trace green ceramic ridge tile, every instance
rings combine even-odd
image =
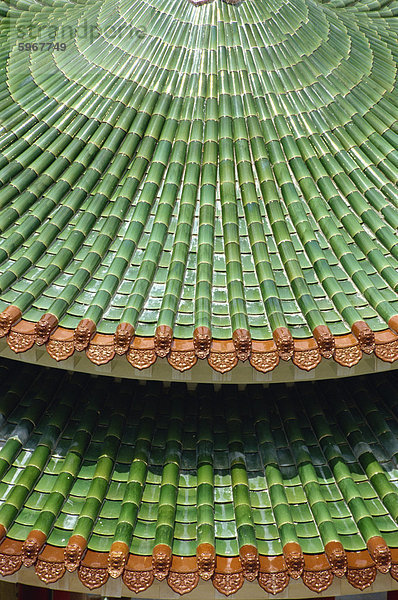
[[[149,393],[144,397],[147,403],[145,411],[141,418],[135,443],[134,453],[128,477],[117,523],[113,539],[114,542],[123,542],[129,546],[132,541],[139,508],[142,502],[142,497],[147,475],[150,453],[150,448],[152,440],[155,423],[154,419],[155,417],[153,404],[155,400]]]
[[[308,448],[305,443],[305,439],[300,426],[297,421],[292,401],[286,395],[281,397],[278,403],[280,408],[280,413],[291,449],[295,460],[302,485],[305,495],[302,499],[303,503],[307,501],[311,512],[307,512],[305,527],[307,531],[307,536],[313,539],[318,536],[318,531],[324,547],[330,542],[341,541],[338,534],[334,523],[329,511],[327,503],[322,495],[322,491],[312,459],[313,460]],[[316,527],[314,531],[310,532],[308,526],[315,523]],[[305,508],[307,504],[302,504]],[[297,520],[297,514],[294,519]],[[297,498],[293,499],[297,502]]]
[[[170,390],[170,415],[166,443],[164,451],[164,461],[162,469],[162,478],[160,486],[160,490],[158,510],[154,542],[155,546],[159,544],[163,544],[171,548],[174,532],[178,485],[182,447],[181,441],[183,421],[183,404],[184,394],[183,389],[180,387]]]
[[[197,448],[197,544],[208,543],[215,547],[215,522],[218,506],[215,502],[214,488],[215,484],[214,469],[214,448],[213,425],[213,410],[212,403],[209,398],[211,387],[203,385],[198,388],[198,402],[201,404],[198,427]]]
[[[45,425],[43,428],[43,433],[40,437],[36,446],[27,464],[20,473],[10,493],[0,509],[0,521],[4,528],[7,530],[21,509],[29,494],[34,488],[37,483],[51,453],[54,449],[57,440],[65,426],[78,399],[70,393],[71,391],[66,384],[65,393],[61,400],[53,409],[53,413],[44,415]],[[54,385],[47,390],[50,394],[56,390]]]
[[[88,480],[89,486],[86,495],[86,499],[80,513],[79,517],[73,530],[73,535],[80,535],[89,543],[93,529],[97,519],[108,488],[121,439],[126,420],[127,407],[123,408],[121,399],[119,399],[119,405],[114,406],[110,417],[105,439],[98,449],[96,468],[92,479]]]
[[[87,406],[81,417],[69,449],[65,455],[65,459],[52,489],[35,522],[32,528],[41,532],[48,536],[52,527],[56,520],[65,502],[69,495],[76,478],[90,440],[90,433],[94,428],[98,414],[94,406]]]
[[[247,465],[244,454],[244,445],[242,439],[242,434],[241,423],[236,398],[236,390],[232,389],[227,391],[223,400],[228,403],[230,410],[227,419],[229,462],[229,468],[231,475],[231,481],[233,496],[233,501],[238,543],[240,548],[248,544],[252,546],[256,546],[256,538],[250,499],[249,484]],[[230,390],[232,398],[229,397]]]
[[[366,508],[359,486],[355,482],[352,473],[343,456],[339,448],[333,441],[334,437],[327,420],[318,405],[317,401],[314,399],[309,415],[315,431],[320,440],[321,446],[328,462],[332,470],[337,484],[347,505],[352,516],[352,522],[356,524],[365,542],[374,536],[380,535],[380,533]]]

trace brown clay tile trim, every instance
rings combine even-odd
[[[328,588],[332,584],[335,573],[333,570],[326,554],[304,554],[304,569],[301,576],[304,583],[312,592],[322,592]]]
[[[200,577],[198,572],[181,573],[170,571],[167,582],[171,589],[175,592],[182,595],[190,592],[199,584]]]
[[[396,548],[392,548],[390,547],[391,554],[392,560],[393,563],[398,564],[398,547]]]
[[[12,326],[12,331],[22,334],[31,335],[35,340],[35,323],[24,320],[21,320],[16,324]]]
[[[335,349],[335,340],[329,328],[325,325],[321,325],[314,328],[313,334],[318,345],[320,353],[323,357],[328,359],[332,357],[334,353]]]
[[[86,351],[86,355],[94,364],[98,365],[105,364],[112,360],[116,354],[112,336],[101,334],[96,333],[91,340]]]
[[[84,566],[98,568],[107,568],[107,562],[108,552],[102,552],[87,550],[86,554],[81,562]]]
[[[211,347],[211,352],[218,353],[225,353],[234,352],[235,350],[234,343],[232,339],[226,340],[221,340],[213,339]]]
[[[74,349],[74,331],[62,327],[58,327],[51,335],[46,345],[47,352],[51,357],[57,361],[65,360],[74,354]]]
[[[228,557],[216,556],[216,564],[215,571],[219,573],[227,574],[232,573],[238,573],[242,571],[242,567],[240,559],[238,556],[234,557]]]
[[[276,573],[288,570],[287,569],[286,564],[283,556],[279,555],[280,556],[269,556],[259,555],[260,572],[269,573]]]
[[[312,591],[319,593],[327,589],[333,581],[334,575],[329,562],[325,554],[317,554],[313,555],[304,555],[304,569],[301,576],[304,584]]]
[[[203,580],[209,580],[214,573],[216,562],[216,554],[215,549],[213,545],[208,543],[202,543],[197,546],[196,555],[197,565],[200,576]]]
[[[298,544],[286,544],[284,550],[285,556],[257,556],[254,547],[242,547],[241,556],[231,557],[217,556],[215,572],[212,576],[213,585],[225,595],[233,594],[242,587],[245,577],[250,581],[257,578],[259,585],[269,593],[279,593],[287,586],[292,575],[302,568],[300,575],[305,585],[312,591],[321,592],[330,586],[334,577],[334,571],[331,565],[331,556],[335,550],[340,551],[340,543],[332,542],[328,545],[327,554],[303,555]],[[158,545],[155,549],[154,556],[142,556],[130,554],[122,570],[124,584],[137,593],[148,588],[154,582],[154,557],[164,562],[160,579],[166,579],[170,587],[179,594],[184,594],[195,588],[202,576],[196,557],[172,556],[169,546]],[[78,575],[83,584],[90,589],[98,588],[105,584],[109,576],[109,554],[105,552],[96,552],[88,550],[78,564]],[[357,552],[346,552],[347,566],[346,575],[348,580],[356,589],[363,590],[375,580],[377,572],[376,564],[368,550]],[[66,570],[65,549],[45,544],[43,551],[39,554],[34,567],[37,575],[45,583],[53,583],[62,577]],[[22,566],[23,542],[5,538],[0,545],[0,574],[4,576],[13,574]],[[258,571],[252,579],[245,574],[244,563],[247,556],[256,556]],[[388,569],[392,577],[398,580],[398,549],[387,549],[393,564]],[[377,536],[371,539],[368,545],[371,552],[375,553],[385,541]],[[201,548],[202,555],[208,550],[211,556],[213,546],[204,544],[210,548]]]
[[[22,551],[23,541],[15,540],[7,537],[1,542],[0,547],[0,553],[4,554],[13,555],[22,554]]]
[[[358,341],[354,335],[352,334],[346,334],[339,336],[335,336],[335,344],[336,350],[338,349],[351,348],[349,347],[359,346]]]
[[[395,332],[398,333],[398,315],[394,315],[394,316],[390,318],[388,324],[390,328],[391,329]]]
[[[322,356],[319,350],[318,344],[314,338],[308,338],[301,340],[295,340],[294,343],[293,363],[298,367],[304,370],[308,371],[313,369],[321,362]]]
[[[88,567],[81,565],[78,570],[78,576],[80,580],[83,584],[91,590],[101,587],[106,583],[109,577],[107,569],[105,568]]]
[[[44,582],[45,584],[54,583],[60,579],[65,574],[66,570],[64,559],[64,553],[63,548],[45,545],[43,552],[41,552],[35,565],[35,571],[40,580]]]
[[[364,344],[361,345],[356,337],[352,334],[347,334],[345,335],[335,337],[335,345],[334,360],[343,366],[349,367],[353,366],[359,362],[363,355],[362,350],[369,354],[374,350],[374,346],[366,346],[366,351]],[[354,323],[353,330],[354,330],[355,325]]]
[[[374,352],[377,357],[387,362],[391,363],[398,359],[398,337],[395,333],[390,330],[384,330],[384,331],[375,333],[375,341],[376,343]]]
[[[325,553],[329,563],[332,571],[335,575],[339,577],[343,577],[347,570],[347,556],[342,544],[340,541],[331,541],[326,544],[325,549]]]
[[[312,591],[319,593],[324,591],[333,583],[334,576],[330,569],[329,570],[319,571],[315,572],[304,570],[302,576],[303,583]]]
[[[62,578],[66,571],[65,566],[63,562],[50,562],[39,559],[35,564],[35,571],[40,580],[44,582],[47,585],[55,582]]]
[[[126,586],[132,591],[137,594],[144,591],[149,588],[152,584],[154,580],[154,576],[152,570],[132,570],[125,568],[123,575],[123,581]]]
[[[123,542],[117,541],[113,542],[108,556],[108,570],[109,574],[112,578],[116,578],[122,575],[124,569],[128,558],[129,552],[129,548],[127,544]]]
[[[20,321],[22,317],[22,313],[20,309],[15,306],[9,305],[0,315],[0,336],[4,336],[4,335],[8,334],[12,326],[16,324]]]
[[[17,541],[6,538],[0,545],[0,575],[5,576],[12,575],[20,569],[22,565],[22,541]]]
[[[384,539],[380,536],[373,536],[368,540],[367,545],[368,550],[371,556],[375,563],[378,570],[382,573],[386,573],[390,570],[392,561],[391,553]]]
[[[138,338],[136,337],[127,352],[126,356],[129,363],[135,368],[141,370],[150,367],[157,359],[157,357],[154,348],[154,338]]]
[[[74,334],[74,330],[68,329],[60,326],[56,328],[56,329],[51,335],[51,340],[60,341],[69,341],[73,340]]]
[[[216,572],[213,577],[212,581],[215,588],[221,593],[227,596],[232,594],[237,593],[242,586],[244,582],[244,577],[242,572],[238,573],[225,574]]]
[[[300,339],[294,340],[294,352],[303,352],[307,351],[316,350],[318,349],[318,345],[315,339],[313,338],[307,338],[305,339]]]
[[[294,341],[292,336],[289,330],[285,327],[278,327],[273,332],[273,337],[279,356],[284,360],[289,360],[292,358],[294,350]]]
[[[57,328],[58,324],[58,318],[54,315],[50,313],[47,313],[42,316],[36,324],[35,330],[36,338],[36,342],[38,345],[42,345],[45,343],[47,343],[52,332]]]
[[[173,339],[173,332],[171,327],[165,325],[161,325],[157,327],[154,339],[154,346],[156,355],[161,358],[165,358],[170,352]]]
[[[213,339],[211,345],[210,353],[208,359],[210,366],[215,370],[221,373],[225,373],[233,369],[238,363],[238,359],[233,340],[217,340]]]
[[[94,322],[90,319],[82,319],[79,323],[74,333],[74,338],[75,350],[80,351],[85,350],[94,336],[96,332],[96,326]]]
[[[290,577],[286,569],[285,571],[268,573],[262,572],[259,573],[258,580],[259,585],[269,594],[275,595],[282,592],[286,588],[290,581]]]
[[[166,578],[170,570],[171,563],[172,559],[172,552],[170,546],[163,544],[157,544],[154,548],[152,554],[152,569],[155,577],[160,581]]]
[[[195,556],[189,557],[185,557],[177,556],[173,555],[170,570],[179,573],[189,573],[193,572],[197,570],[197,561]]]
[[[347,552],[347,565],[349,569],[360,569],[369,567],[374,566],[374,562],[367,550],[355,552]]]
[[[83,584],[90,589],[95,589],[105,584],[109,577],[108,568],[108,553],[102,552],[96,552],[88,550],[85,555],[78,568],[78,577]]]
[[[294,579],[298,579],[302,575],[304,567],[304,556],[300,544],[296,542],[289,542],[284,545],[283,549],[283,553],[285,558],[286,565],[290,576]]]
[[[371,585],[375,581],[377,573],[377,568],[372,558],[367,550],[365,551],[347,553],[347,572],[346,574],[348,582],[354,587],[362,591]]]
[[[216,371],[223,374],[233,369],[238,363],[238,358],[236,354],[235,349],[229,351],[225,351],[215,352],[211,350],[208,358],[208,362],[211,367]]]
[[[136,593],[145,591],[154,582],[154,575],[152,569],[152,556],[145,556],[130,554],[127,561],[126,567],[123,573],[123,581],[128,588]]]
[[[193,339],[173,339],[170,351],[167,357],[169,364],[176,369],[182,372],[191,368],[195,365],[198,359],[195,352]]]
[[[75,571],[78,567],[81,561],[87,545],[87,541],[82,536],[78,535],[72,535],[64,551],[64,557],[66,569],[71,572]]]
[[[350,584],[357,589],[362,591],[374,583],[377,574],[377,570],[375,566],[361,569],[347,569],[347,579]]]
[[[39,558],[45,561],[57,563],[60,562],[64,562],[64,548],[54,546],[46,544],[39,556]]]
[[[233,332],[233,341],[236,353],[238,359],[242,361],[246,361],[250,356],[252,348],[252,341],[251,336],[249,331],[245,329],[238,329]]]
[[[129,556],[126,567],[131,570],[142,571],[146,571],[151,570],[152,566],[152,556],[146,555],[141,555],[129,554]]]
[[[249,361],[252,366],[257,370],[264,373],[273,370],[279,363],[280,357],[274,340],[260,341],[252,340],[252,349]]]
[[[9,346],[15,353],[19,353],[24,352],[32,348],[35,342],[35,324],[27,321],[21,320],[15,325],[11,328],[7,337],[7,342]]]
[[[353,324],[352,328],[352,332],[359,344],[361,350],[368,354],[370,354],[374,350],[375,342],[375,334],[367,324],[366,322],[362,321],[358,321]]]
[[[253,581],[257,578],[259,571],[259,558],[257,548],[252,545],[248,544],[240,547],[240,557],[243,570],[243,574],[248,581]]]
[[[109,346],[113,347],[114,345],[113,341],[112,336],[106,334],[102,334],[96,333],[90,342],[90,346],[92,344],[102,346]]]
[[[211,344],[212,339],[211,330],[204,326],[199,326],[194,330],[193,337],[194,350],[197,357],[201,359],[205,359],[209,355]]]
[[[36,561],[38,557],[39,553],[45,544],[47,537],[43,532],[36,530],[31,530],[22,547],[22,560],[25,567],[32,566]]]
[[[307,570],[316,572],[330,569],[330,564],[327,558],[326,554],[322,553],[323,554],[307,554],[303,555],[304,557],[304,569]]]
[[[154,338],[148,338],[135,336],[133,340],[131,348],[135,349],[140,350],[153,350],[154,348]]]
[[[127,323],[120,323],[117,328],[113,338],[115,350],[116,354],[122,355],[126,353],[129,348],[135,332],[134,328],[131,324]]]
[[[259,341],[260,340],[252,340],[252,353],[254,352],[267,353],[273,352],[277,352],[277,348],[275,344],[274,340]]]
[[[264,373],[274,369],[279,364],[280,359],[293,361],[296,366],[307,371],[316,367],[323,358],[332,358],[342,366],[351,367],[358,363],[364,352],[368,354],[374,352],[378,358],[391,363],[398,360],[398,335],[390,329],[373,333],[363,321],[353,325],[353,333],[332,337],[328,328],[322,325],[314,330],[314,337],[294,340],[287,328],[280,328],[274,332],[274,339],[265,341],[251,340],[249,333],[245,330],[236,330],[233,339],[225,340],[211,339],[211,332],[196,332],[193,339],[173,339],[171,331],[158,328],[156,337],[148,338],[133,336],[133,332],[128,329],[127,324],[122,324],[120,336],[126,328],[127,333],[123,343],[116,343],[116,335],[102,334],[96,333],[95,323],[83,318],[75,331],[57,326],[49,336],[46,345],[49,355],[57,361],[68,359],[76,351],[85,350],[88,357],[95,365],[105,364],[112,360],[116,354],[124,354],[132,366],[138,369],[149,368],[159,358],[167,358],[168,362],[177,370],[184,371],[193,367],[199,359],[207,359],[209,363],[217,372],[224,373],[230,371],[241,361],[249,360],[251,365],[257,370]],[[0,335],[7,335],[7,343],[16,354],[31,349],[35,342],[41,345],[46,336],[38,330],[38,324],[24,320],[17,321],[18,314],[9,307],[0,316]],[[11,323],[8,329],[4,326],[4,322]],[[17,324],[11,324],[14,318]],[[55,324],[51,321],[50,328]]]
[[[171,352],[175,351],[176,352],[181,352],[194,351],[194,346],[193,339],[173,339],[173,341],[171,347]]]
[[[386,329],[381,331],[375,332],[375,340],[376,346],[379,345],[389,343],[396,341],[398,341],[398,335],[390,329]]]

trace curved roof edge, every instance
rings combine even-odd
[[[365,345],[352,334],[335,336],[325,344],[322,337],[314,338],[284,340],[283,336],[266,341],[250,340],[249,344],[236,338],[227,340],[209,339],[206,347],[199,345],[195,339],[180,339],[136,336],[124,346],[119,345],[115,336],[95,333],[87,335],[84,343],[75,330],[58,327],[49,335],[44,343],[38,332],[36,323],[22,320],[2,331],[3,338],[0,342],[0,354],[10,358],[15,357],[8,349],[17,354],[29,353],[20,359],[30,362],[64,368],[137,379],[150,377],[161,380],[171,380],[179,378],[179,374],[190,370],[187,380],[220,382],[225,375],[225,382],[248,383],[262,381],[293,381],[305,378],[307,372],[312,380],[370,373],[380,370],[387,370],[391,364],[398,360],[398,335],[389,329],[374,333],[374,343]],[[77,358],[71,366],[71,358]]]
[[[277,594],[300,578],[306,587],[314,592],[320,593],[331,587],[335,578],[345,578],[354,589],[361,591],[372,586],[378,573],[388,574],[398,582],[398,548],[389,548],[389,561],[384,560],[384,553],[378,551],[378,546],[357,552],[346,552],[341,558],[335,548],[331,548],[329,553],[296,555],[294,548],[284,548],[284,556],[252,556],[249,552],[245,555],[228,558],[220,556],[212,556],[210,562],[206,553],[191,557],[163,556],[161,550],[156,554],[156,546],[152,556],[137,556],[116,548],[110,552],[96,552],[88,550],[82,559],[74,562],[65,557],[65,549],[47,544],[39,555],[21,541],[5,538],[0,547],[0,576],[7,577],[13,575],[23,566],[33,567],[40,581],[46,584],[54,584],[69,572],[77,571],[78,578],[83,585],[91,590],[99,588],[107,584],[109,577],[116,579],[120,577],[127,588],[136,593],[143,593],[154,583],[166,581],[173,592],[180,594],[192,592],[201,581],[211,581],[217,591],[227,596],[238,593],[245,581],[257,582],[267,594]]]

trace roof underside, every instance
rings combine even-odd
[[[6,4],[0,0],[0,14],[5,15],[1,32],[0,93],[0,294],[0,333],[9,336],[10,347],[19,352],[43,343],[58,361],[84,349],[95,364],[103,364],[124,353],[136,369],[150,366],[159,355],[183,371],[205,357],[217,371],[225,372],[248,358],[255,369],[266,373],[284,358],[307,370],[316,366],[324,356],[347,366],[355,365],[366,351],[390,362],[398,358],[398,208],[397,0],[316,3],[309,0],[252,0],[234,6],[218,1],[198,7],[184,0],[74,2],[25,0]]]
[[[77,571],[80,580],[90,588],[103,586],[109,576],[120,577],[132,591],[144,591],[155,579],[167,580],[172,589],[181,593],[194,589],[200,578],[212,581],[217,590],[227,594],[238,591],[245,580],[258,582],[269,594],[284,590],[290,579],[300,579],[313,591],[326,590],[335,577],[346,577],[353,586],[360,590],[372,584],[378,570],[398,579],[398,418],[397,377],[393,374],[343,380],[326,386],[320,383],[250,388],[250,392],[240,392],[232,385],[217,391],[204,384],[189,392],[183,383],[166,389],[159,384],[117,383],[109,379],[59,373],[9,361],[1,364],[0,422],[1,426],[0,477],[0,575],[11,575],[23,565],[33,567],[44,583],[56,582],[66,571]]]

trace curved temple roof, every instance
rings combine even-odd
[[[0,0],[1,28],[0,99],[1,116],[0,139],[0,332],[17,353],[45,343],[51,356],[60,361],[83,349],[95,364],[104,364],[120,353],[141,370],[162,356],[182,371],[205,359],[221,373],[248,359],[256,370],[269,372],[282,358],[308,370],[332,355],[340,365],[354,366],[365,351],[391,362],[398,358],[398,205],[397,0],[334,0],[324,3],[308,0],[251,0],[236,6],[217,1],[197,7],[185,0],[113,0],[80,2],[17,0],[11,7]]]
[[[41,581],[53,584],[68,571],[77,573],[83,584],[91,588],[101,587],[109,578],[123,577],[124,584],[136,593],[165,578],[172,589],[182,594],[195,588],[200,580],[211,580],[216,589],[227,595],[240,589],[245,581],[256,581],[268,593],[278,593],[299,577],[313,591],[325,591],[336,578],[346,577],[350,584],[361,591],[372,584],[378,571],[398,579],[398,407],[396,374],[351,378],[325,386],[319,383],[247,388],[247,392],[239,392],[235,386],[226,386],[217,395],[208,384],[189,392],[184,384],[173,384],[168,390],[157,384],[116,383],[110,379],[66,374],[12,362],[0,363],[0,575],[12,575],[22,566],[33,567]]]

